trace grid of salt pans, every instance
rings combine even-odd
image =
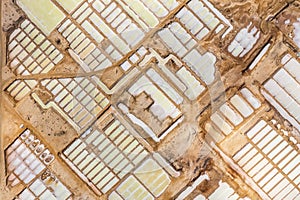
[[[71,193],[61,181],[52,173],[48,170],[46,170],[42,175],[33,182],[25,189],[14,199],[19,200],[33,200],[37,199],[42,200],[65,200],[70,199],[71,195]]]
[[[49,90],[54,97],[53,101],[57,104],[59,108],[63,110],[78,127],[83,128],[89,124],[97,115],[107,107],[109,103],[108,99],[104,96],[94,83],[88,78],[80,77],[74,78],[48,79],[42,81],[42,85],[48,90]]]
[[[86,132],[79,138],[74,141],[71,145],[64,150],[63,155],[64,158],[67,162],[84,181],[89,182],[96,188],[92,188],[105,193],[108,191],[116,184],[127,174],[137,166],[148,154],[148,153],[139,142],[135,139],[118,119],[112,114],[107,115],[109,116],[101,117],[96,124],[107,123],[104,128],[94,127]]]
[[[208,197],[208,200],[224,199],[229,200],[250,200],[249,198],[245,197],[246,198],[241,198],[228,183],[220,181],[219,183],[219,187]],[[205,199],[202,195],[198,195],[194,200],[205,200]]]
[[[127,178],[118,186],[116,190],[111,193],[108,200],[117,200],[134,199],[138,200],[139,199],[148,199],[150,200],[160,196],[165,190],[167,188],[171,181],[168,175],[161,166],[158,165],[156,161],[151,158],[149,158],[137,169],[134,172],[134,173]]]
[[[73,13],[72,18],[76,19],[76,24],[72,23],[70,19],[66,20],[58,29],[70,44],[71,49],[75,51],[93,71],[107,68],[109,66],[114,62],[120,60],[124,55],[130,51],[130,48],[137,44],[144,36],[144,34],[141,30],[119,6],[118,8],[116,2],[95,0],[88,3],[87,2],[83,4]],[[91,54],[94,56],[87,56]]]
[[[247,53],[251,51],[254,46],[257,42],[260,37],[260,31],[254,26],[253,26],[251,22],[247,27],[240,30],[237,34],[235,38],[228,47],[228,50],[233,56],[238,57],[244,57]]]
[[[9,65],[15,73],[17,75],[25,75],[47,73],[57,64],[63,59],[63,56],[47,38],[28,20],[21,23],[20,28],[16,29],[9,37],[8,54],[10,61]],[[16,80],[5,90],[17,101],[19,101],[27,95],[28,95],[33,88],[37,85],[37,81],[33,80]]]
[[[8,92],[10,96],[14,98],[14,100],[19,101],[22,99],[31,92],[31,91],[38,83],[37,81],[33,80],[23,80],[17,79],[19,80],[15,80],[12,84],[7,87],[6,92]]]
[[[169,12],[176,8],[179,4],[176,0],[163,0],[159,1],[145,0],[137,1],[127,0],[123,0],[124,4],[122,3],[132,18],[136,18],[136,20],[139,24],[143,25],[143,28],[148,31],[150,29],[148,28],[153,28],[157,26],[159,24],[159,20],[165,17],[169,14]],[[117,1],[120,2],[122,1]]]
[[[267,93],[263,93],[267,100],[270,101],[273,106],[291,123],[300,131],[300,92],[299,94],[300,86],[300,63],[296,59],[291,57],[290,55],[286,55],[282,60],[283,67],[276,72],[273,77],[264,84],[264,87],[267,91]]]
[[[11,61],[9,65],[14,70],[15,74],[20,75],[25,75],[45,73],[49,72],[58,62],[62,60],[63,56],[49,40],[28,20],[21,23],[20,28],[16,29],[9,37],[8,56]]]
[[[205,180],[209,180],[211,178],[206,174],[199,176],[193,183],[193,184],[187,187],[176,199],[176,200],[187,199],[192,199],[192,196],[196,195],[194,194],[198,194],[198,195],[194,197],[193,200],[217,200],[221,199],[232,200],[251,200],[247,197],[243,198],[237,193],[235,191],[227,182],[223,182],[223,180],[219,180],[218,186],[207,198],[201,193],[197,192],[196,188]]]
[[[187,68],[183,66],[176,72],[176,76],[183,82],[186,87],[183,92],[190,100],[194,100],[201,94],[205,91],[204,82],[202,85],[202,82],[196,79],[196,78],[190,71],[186,69]]]
[[[216,58],[213,54],[208,52],[201,54],[197,48],[197,41],[190,34],[188,29],[181,23],[175,21],[160,31],[158,32],[158,36],[162,39],[166,46],[170,48],[170,50],[180,57],[187,65],[187,66],[191,68],[196,75],[200,77],[202,81],[209,85],[213,82],[214,78],[215,69],[214,64],[216,62]],[[202,63],[201,67],[197,64],[200,62]]]
[[[210,32],[216,29],[216,32],[220,32],[225,27],[220,21],[217,16],[215,16],[209,8],[207,8],[205,4],[198,0],[192,0],[184,7],[178,12],[176,16],[179,20],[193,36],[199,40],[203,39]]]
[[[149,51],[143,46],[141,46],[137,51],[128,58],[129,59],[125,61],[120,65],[123,70],[126,71],[127,71],[132,67],[136,65],[144,58],[147,53],[149,53]]]
[[[183,57],[197,45],[197,43],[189,34],[182,25],[177,22],[173,22],[167,27],[158,32],[158,34],[160,37],[171,50],[176,54],[181,57]]]
[[[214,139],[219,140],[224,139],[224,137],[232,132],[234,128],[243,122],[247,118],[253,114],[261,105],[260,101],[254,96],[250,90],[246,88],[243,88],[226,103],[221,106],[210,118],[211,122],[207,123],[205,128],[208,132],[212,134],[216,133],[220,133],[221,138],[217,137]]]
[[[232,157],[242,168],[257,184],[271,199],[279,200],[284,199],[299,199],[300,197],[300,155],[298,151],[291,146],[281,134],[272,128],[268,123],[261,119],[253,128],[251,128],[246,134],[250,142]]]
[[[21,182],[27,184],[33,180],[36,176],[44,170],[46,166],[50,164],[54,159],[54,157],[41,141],[34,136],[29,129],[26,129],[8,148],[6,151],[7,161],[7,168],[9,175],[8,179],[9,185],[14,186]]]

